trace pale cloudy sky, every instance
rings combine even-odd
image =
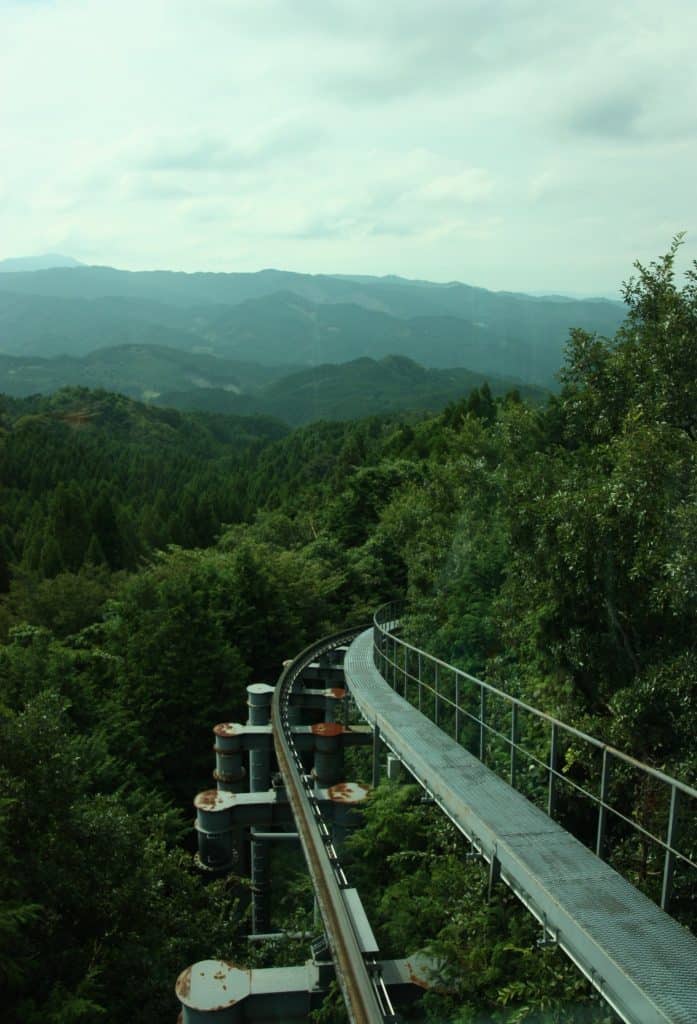
[[[0,258],[57,251],[91,262],[133,269],[254,270],[270,266],[307,272],[392,273],[441,281],[457,279],[495,289],[613,294],[635,260],[649,261],[664,252],[676,231],[688,230],[681,263],[697,258],[697,0],[243,0],[0,0]]]

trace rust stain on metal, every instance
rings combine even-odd
[[[189,997],[191,986],[191,980],[192,968],[188,967],[182,972],[177,980],[176,987],[176,994],[181,999],[185,999]]]
[[[417,974],[411,962],[407,961],[407,967],[409,979],[412,984],[426,990],[430,989],[429,983],[418,975]]]
[[[242,727],[238,723],[224,722],[225,723],[220,723],[214,726],[213,730],[216,735],[225,737],[238,735]]]
[[[344,726],[340,723],[328,722],[320,722],[311,726],[311,732],[315,735],[334,737],[340,735],[346,731]]]
[[[212,789],[197,794],[194,801],[194,806],[198,809],[206,811],[213,811],[217,809],[222,798],[220,790]]]
[[[346,695],[346,691],[345,688],[338,687],[334,687],[326,690],[325,695],[334,697],[336,699],[344,699]]]
[[[329,787],[327,791],[330,799],[335,802],[348,803],[357,803],[362,801],[367,796],[370,787],[358,783],[342,782]]]

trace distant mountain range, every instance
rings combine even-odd
[[[491,292],[459,283],[439,284],[388,277],[308,275],[271,270],[250,274],[185,274],[166,271],[133,273],[105,267],[72,266],[21,272],[5,272],[0,275],[0,353],[27,356],[83,356],[105,347],[154,345],[248,364],[310,366],[369,358],[377,361],[397,352],[428,368],[464,367],[479,374],[518,380],[536,387],[553,387],[570,327],[578,327],[612,336],[626,313],[623,303],[606,300],[580,300]],[[230,370],[220,363],[221,375]]]

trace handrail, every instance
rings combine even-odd
[[[685,852],[678,849],[679,797],[697,801],[697,789],[653,767],[474,676],[415,646],[396,635],[404,602],[392,601],[380,607],[373,616],[374,631],[373,658],[375,666],[388,682],[391,674],[394,689],[399,676],[406,697],[409,681],[418,685],[418,704],[421,709],[423,689],[433,695],[436,725],[441,705],[453,708],[455,715],[455,728],[457,741],[463,716],[480,727],[480,759],[485,760],[486,734],[495,735],[510,747],[510,783],[515,786],[517,753],[533,761],[547,773],[548,796],[547,813],[553,817],[556,796],[555,785],[557,780],[579,791],[598,806],[595,852],[604,857],[608,813],[614,815],[645,838],[659,845],[664,852],[663,876],[660,906],[668,910],[672,893],[674,867],[678,860],[697,871],[697,862]],[[618,810],[608,801],[612,761],[621,762],[669,787],[670,795],[665,839],[658,836]],[[599,796],[590,792],[558,770],[558,737],[564,733],[591,746],[602,754]],[[550,727],[549,758],[545,763],[518,742],[519,712],[525,712]],[[492,695],[510,705],[511,735],[502,733],[487,722],[485,695]],[[459,704],[460,685],[463,680],[479,688],[479,716]],[[455,701],[437,688],[441,668],[452,674],[455,681]],[[425,664],[433,665],[436,687],[432,687],[423,678]],[[417,659],[417,676],[408,671],[409,653]],[[397,658],[398,647],[404,652],[401,665]],[[392,657],[386,651],[390,645]]]
[[[288,717],[288,706],[293,685],[307,665],[324,653],[354,639],[365,627],[334,633],[309,646],[285,667],[277,683],[272,702],[272,724],[274,744],[277,759],[297,826],[321,915],[333,954],[336,973],[345,1001],[350,1020],[356,1024],[383,1024],[386,1018],[341,893],[342,884],[346,886],[346,879],[336,857],[329,858],[326,846],[327,836],[323,836],[317,826],[317,817],[300,775],[301,762],[293,743]]]

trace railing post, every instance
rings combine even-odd
[[[551,725],[550,743],[548,785],[548,792],[547,813],[552,818],[556,809],[556,797],[555,774],[557,771],[558,749],[558,742],[557,725],[553,721]]]
[[[403,668],[404,680],[403,695],[405,699],[408,699],[408,649],[405,645],[404,650]]]
[[[596,845],[596,855],[604,860],[605,835],[607,818],[607,810],[606,806],[609,792],[610,774],[610,754],[605,746],[603,750],[600,790],[600,799],[597,830]]]
[[[486,739],[485,735],[486,721],[486,691],[480,683],[480,725],[479,748],[479,758],[484,764],[485,760],[485,755]]]
[[[375,721],[373,728],[372,770],[372,785],[374,789],[379,785],[380,779],[380,729],[378,723]]]
[[[460,678],[459,673],[455,672],[455,715],[454,738],[459,744],[460,726],[460,707],[459,703],[460,695]]]
[[[517,762],[518,724],[518,705],[512,702],[511,709],[510,761],[510,785],[515,788],[516,782]]]
[[[434,685],[435,695],[434,716],[435,725],[439,727],[439,666],[437,662],[435,664],[435,672]]]
[[[672,894],[674,869],[675,865],[675,855],[672,851],[675,847],[678,831],[678,789],[674,784],[671,789],[669,816],[666,843],[669,848],[665,853],[661,901],[661,909],[668,911]]]

